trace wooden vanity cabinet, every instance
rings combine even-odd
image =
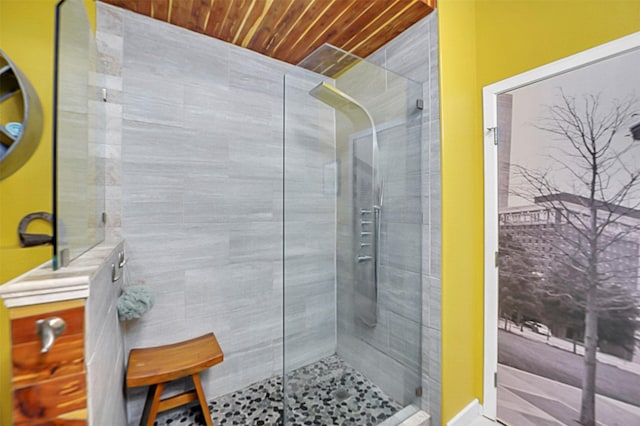
[[[86,379],[84,345],[84,300],[67,301],[9,309],[11,325],[12,359],[13,424],[18,425],[87,425],[87,415]],[[66,322],[66,328],[62,335],[57,338],[49,351],[41,354],[42,343],[37,331],[36,320],[59,316]]]

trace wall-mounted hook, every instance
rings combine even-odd
[[[28,214],[22,218],[18,226],[18,231],[21,247],[29,247],[41,245],[50,244],[53,242],[53,236],[44,234],[35,234],[27,233],[27,226],[34,220],[42,220],[53,224],[53,215],[47,212],[36,212]]]
[[[118,270],[119,268],[115,265],[117,264],[112,264],[112,282],[115,282],[121,279],[121,274],[118,274]]]
[[[127,261],[125,255],[124,251],[120,251],[122,252],[119,252],[119,267],[122,268],[124,267]]]

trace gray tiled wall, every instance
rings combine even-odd
[[[104,82],[108,89],[106,130],[107,140],[107,205],[112,235],[125,237],[128,259],[128,284],[149,284],[156,297],[156,306],[140,319],[126,323],[126,349],[166,344],[214,331],[225,354],[225,361],[202,375],[208,399],[282,373],[283,317],[283,76],[296,68],[232,45],[123,10],[98,3],[98,34]],[[301,182],[291,174],[287,213],[292,220],[287,229],[287,283],[293,286],[286,302],[297,311],[290,321],[287,357],[302,366],[335,351],[335,292],[334,241],[330,236],[335,226],[335,208],[323,191],[324,164],[334,158],[332,120],[309,111],[306,126],[297,126],[289,158],[293,172],[310,185],[295,187]],[[128,391],[129,422],[140,418],[145,388]],[[321,154],[294,150],[296,145],[322,146]],[[318,76],[297,70],[301,84],[318,80]],[[303,298],[313,291],[313,302],[305,305]],[[178,391],[188,384],[178,381],[171,389]],[[301,105],[291,104],[291,110],[305,112]],[[313,216],[306,213],[310,204],[316,206]],[[306,166],[306,170],[293,168],[298,164]]]
[[[336,340],[336,276],[348,269],[334,249],[345,243],[346,227],[340,226],[340,217],[328,188],[340,164],[330,164],[336,158],[331,109],[290,104],[288,110],[299,113],[286,139],[285,212],[287,219],[283,230],[283,74],[289,73],[290,94],[303,94],[319,78],[269,58],[98,2],[98,46],[101,73],[94,76],[96,86],[109,90],[105,110],[106,205],[109,236],[125,238],[129,261],[128,283],[151,285],[157,297],[156,307],[140,320],[126,323],[126,348],[157,345],[215,331],[225,352],[225,362],[202,375],[208,398],[240,388],[262,378],[282,373],[282,328],[287,332],[289,368],[301,365],[336,350]],[[374,62],[421,82],[425,102],[421,130],[421,196],[392,203],[399,208],[388,212],[397,229],[387,229],[388,234],[401,234],[401,224],[415,219],[422,228],[421,266],[417,269],[393,266],[382,270],[390,280],[415,282],[415,273],[422,275],[422,322],[416,324],[422,335],[422,407],[432,415],[433,424],[440,423],[440,175],[437,19],[435,12],[370,57]],[[416,301],[390,288],[382,288],[380,298],[399,301],[383,320],[396,331],[388,347],[398,353],[398,370],[375,364],[386,382],[402,368],[402,350],[409,327],[399,322]],[[129,421],[138,419],[144,396],[144,388],[129,392]],[[282,267],[282,234],[285,233],[285,276]],[[287,283],[287,306],[283,306],[283,277]],[[186,383],[178,382],[171,389],[182,389]],[[283,324],[283,310],[289,320]]]
[[[89,297],[86,304],[86,326],[85,355],[87,366],[88,406],[89,425],[125,425],[126,421],[125,399],[123,395],[125,355],[122,327],[118,319],[116,304],[120,291],[120,282],[112,282],[112,274],[111,265],[118,262],[118,254],[122,248],[121,242],[112,252],[110,257],[90,280]]]
[[[436,11],[420,21],[372,55],[368,59],[390,70],[422,83],[425,104],[422,120],[422,207],[423,211],[422,230],[422,349],[422,383],[423,389],[422,408],[431,415],[431,424],[440,424],[441,394],[441,194],[440,143],[440,106],[438,63],[438,23]]]

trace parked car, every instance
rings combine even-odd
[[[539,322],[529,320],[524,322],[524,326],[529,328],[536,333],[548,336],[551,336],[552,334],[549,327]]]
[[[551,336],[552,334],[548,326],[545,325],[541,323],[535,323],[534,328],[533,326],[532,330],[539,334],[545,335],[547,336]]]

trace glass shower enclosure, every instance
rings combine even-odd
[[[85,7],[81,0],[61,0],[56,7],[56,50],[54,127],[53,214],[55,221],[53,256],[53,269],[64,266],[105,239],[105,154],[104,117],[104,101],[97,98],[98,83],[90,81],[90,77],[96,73],[97,55],[97,43]]]
[[[328,45],[323,45],[284,78],[283,224],[284,374],[284,424],[378,424],[388,419],[400,421],[418,408],[421,391],[421,335],[422,289],[421,277],[422,227],[421,163],[422,85]]]

